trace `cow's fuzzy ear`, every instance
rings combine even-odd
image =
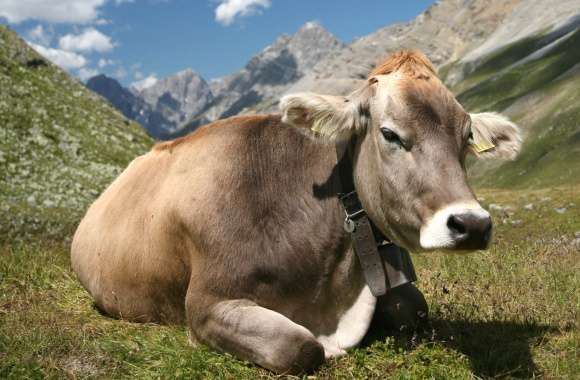
[[[346,138],[364,129],[368,121],[368,111],[364,110],[359,97],[355,99],[349,97],[322,95],[311,93],[300,93],[284,96],[280,102],[280,108],[283,114],[282,121],[300,128],[306,128],[324,137],[331,139],[335,139]]]
[[[521,148],[522,141],[519,127],[503,115],[496,113],[479,113],[475,114],[470,114],[472,122],[471,131],[473,136],[470,146],[470,150],[477,156],[483,158],[494,158],[515,159]]]

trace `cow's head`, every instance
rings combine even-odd
[[[369,216],[395,243],[412,250],[450,249],[469,250],[486,248],[490,240],[492,224],[489,213],[481,207],[467,182],[465,164],[467,154],[472,153],[479,157],[494,157],[513,158],[518,153],[521,143],[518,127],[501,115],[493,113],[468,114],[438,78],[432,64],[419,52],[401,52],[393,55],[373,71],[365,86],[346,97],[305,93],[286,96],[281,101],[283,120],[298,127],[307,128],[328,139],[356,138],[353,174],[357,191]]]

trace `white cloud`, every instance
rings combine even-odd
[[[68,34],[60,38],[59,42],[59,46],[62,50],[81,52],[89,52],[93,51],[102,52],[106,52],[113,49],[114,45],[109,37],[97,30],[91,27],[86,29],[79,35]]]
[[[27,35],[29,39],[42,45],[49,45],[52,39],[52,31],[47,30],[40,24],[35,27],[31,29],[27,32]]]
[[[134,78],[137,80],[139,80],[143,78],[144,76],[142,72],[140,71],[136,71],[134,74]]]
[[[127,72],[125,68],[121,66],[122,67],[118,67],[113,74],[114,77],[120,80],[126,77],[127,76]]]
[[[114,61],[110,59],[100,58],[97,63],[97,64],[99,68],[104,68],[104,67],[113,65],[115,63]]]
[[[268,8],[272,5],[270,0],[222,0],[221,2],[215,11],[215,20],[226,26],[232,24],[236,17],[241,17],[250,15],[259,12],[261,8]]]
[[[99,9],[107,0],[4,0],[0,0],[0,17],[4,17],[11,23],[19,23],[23,21],[31,19],[55,23],[85,23],[95,20],[99,14]]]
[[[134,0],[115,0],[115,3],[118,5],[120,5],[124,3],[133,3],[136,1]]]
[[[85,81],[89,79],[94,76],[95,76],[99,73],[97,70],[90,68],[81,68],[78,72],[78,77],[83,81]]]
[[[96,19],[94,22],[95,25],[107,25],[113,23],[110,20],[102,18],[98,18],[100,19]]]
[[[150,74],[150,75],[140,80],[131,83],[131,86],[139,91],[150,87],[157,83],[158,80],[155,74]]]
[[[79,69],[83,67],[87,64],[87,60],[84,56],[75,53],[43,46],[30,42],[28,42],[29,45],[38,52],[38,53],[62,68],[67,70],[74,69]]]

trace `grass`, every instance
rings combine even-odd
[[[420,331],[405,333],[385,331],[376,323],[361,346],[350,351],[346,357],[330,361],[310,377],[325,379],[346,378],[447,379],[508,378],[580,378],[580,335],[578,328],[580,304],[580,189],[577,185],[546,190],[521,191],[487,190],[481,192],[482,203],[491,208],[496,226],[495,245],[488,251],[467,255],[434,253],[414,256],[419,278],[418,285],[426,295],[431,309],[431,319]],[[66,243],[6,243],[0,250],[0,378],[213,378],[218,379],[276,377],[267,371],[227,355],[215,353],[203,347],[193,348],[188,345],[185,327],[138,324],[112,319],[100,314],[71,272]]]

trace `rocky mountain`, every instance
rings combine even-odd
[[[106,99],[127,118],[135,121],[142,125],[151,136],[162,139],[170,136],[168,132],[175,128],[175,124],[166,118],[162,113],[155,110],[143,99],[121,85],[116,79],[101,74],[91,78],[87,81],[86,86],[93,91],[102,96]]]
[[[168,136],[174,135],[177,130],[193,116],[204,110],[214,97],[208,84],[201,76],[191,69],[186,69],[168,77],[162,79],[158,81],[153,85],[140,90],[131,87],[132,93],[138,98],[143,100],[153,112],[160,114],[167,123],[159,126],[157,124],[158,119],[149,122],[149,130],[161,127]],[[150,133],[154,136],[164,138],[160,133]]]
[[[316,22],[308,22],[293,35],[282,35],[272,44],[255,56],[251,58],[244,68],[237,72],[211,82],[211,88],[215,99],[200,113],[194,116],[193,120],[185,126],[187,130],[192,129],[206,122],[234,115],[263,102],[270,103],[274,102],[296,82],[309,73],[319,61],[325,59],[338,50],[342,49],[345,45]]]
[[[137,123],[130,121],[100,97],[38,54],[12,31],[4,26],[0,27],[0,242],[27,238],[38,235],[55,238],[69,236],[75,225],[88,205],[121,171],[134,157],[146,151],[152,142]]]
[[[87,81],[86,86],[107,100],[126,117],[139,123],[145,128],[149,135],[157,139],[164,140],[177,137],[181,126],[190,118],[198,113],[213,97],[208,84],[197,74],[190,69],[183,71],[159,81],[152,86],[142,89],[132,88],[128,89],[124,87],[115,79],[102,74],[92,77]]]
[[[141,90],[123,88],[113,80],[100,75],[89,80],[87,86],[107,99],[127,117],[142,124],[151,136],[160,139],[174,138],[187,133],[201,124],[223,117],[234,115],[265,100],[276,99],[298,80],[304,76],[321,60],[344,45],[331,34],[315,22],[308,22],[293,35],[282,35],[272,44],[252,58],[244,68],[223,78],[214,79],[209,84],[195,71],[188,69],[158,81],[154,85]]]
[[[212,86],[216,99],[205,112],[208,119],[212,120],[237,114],[245,108],[253,105],[260,101],[273,98],[282,94],[294,83],[308,73],[318,62],[337,50],[341,49],[344,45],[331,34],[315,22],[306,23],[294,36],[283,35],[257,55],[252,58],[243,69],[226,77],[214,82]]]

